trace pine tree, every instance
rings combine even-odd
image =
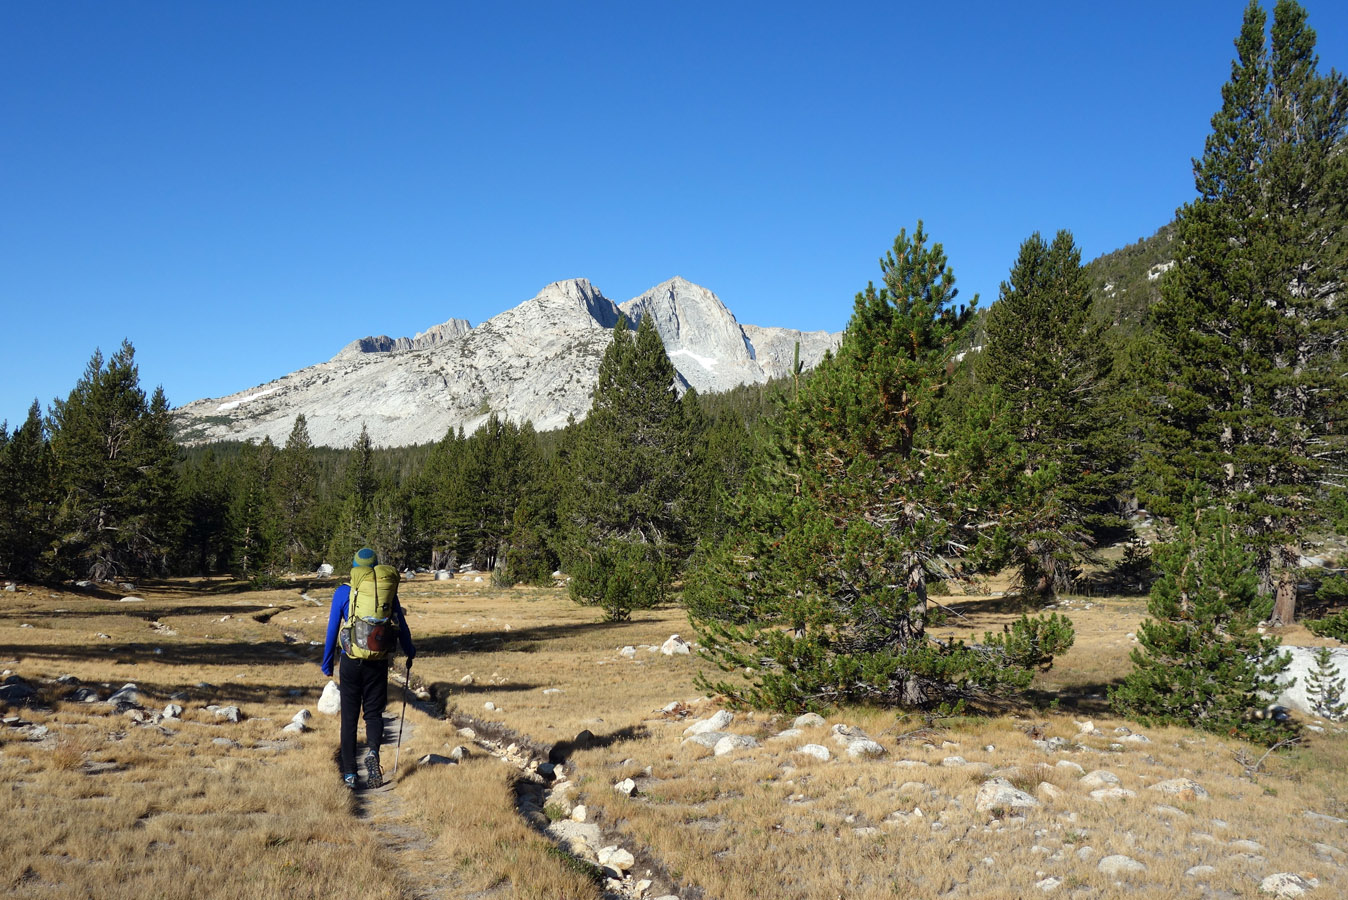
[[[1008,281],[1002,284],[999,298],[986,315],[986,338],[976,366],[984,387],[999,392],[1010,428],[1025,453],[1017,505],[1022,514],[1015,526],[1015,561],[1022,590],[1045,596],[1071,588],[1081,563],[1092,558],[1091,549],[1102,532],[1121,529],[1123,522],[1111,507],[1122,487],[1123,443],[1116,403],[1112,402],[1109,380],[1112,355],[1106,337],[1107,323],[1092,320],[1092,294],[1071,232],[1060,231],[1049,245],[1037,232],[1023,243]]]
[[[175,537],[172,533],[175,447],[172,441],[168,404],[160,388],[149,401],[139,386],[132,344],[125,342],[107,362],[97,351],[67,399],[54,402],[48,425],[60,504],[56,517],[56,563],[59,570],[105,581],[121,575],[162,574]]]
[[[590,412],[579,428],[570,455],[570,477],[559,514],[564,567],[571,576],[571,595],[578,602],[602,605],[609,619],[626,620],[632,610],[663,601],[673,576],[689,551],[684,488],[694,445],[675,386],[676,374],[653,323],[644,316],[633,338],[623,318],[615,326],[611,343],[602,358]]]
[[[14,578],[33,578],[43,574],[42,556],[50,541],[53,510],[53,479],[51,450],[39,405],[35,399],[23,424],[10,435],[5,427],[0,427],[0,571]]]
[[[305,417],[302,413],[297,416],[285,446],[276,454],[271,482],[276,541],[273,547],[273,564],[291,572],[310,569],[317,562],[315,513],[318,483],[317,470]]]
[[[374,523],[374,502],[379,487],[373,463],[373,444],[365,424],[351,450],[352,455],[347,464],[342,492],[337,499],[336,522],[327,546],[326,558],[336,566],[344,565],[362,547],[369,545],[384,559],[388,549],[374,546],[371,535]]]
[[[1332,411],[1344,401],[1337,341],[1345,326],[1344,305],[1333,300],[1342,290],[1348,251],[1343,198],[1348,195],[1348,155],[1343,152],[1348,125],[1348,80],[1338,73],[1319,75],[1314,35],[1299,4],[1282,0],[1275,5],[1271,42],[1265,36],[1266,16],[1255,1],[1248,5],[1236,44],[1237,56],[1203,154],[1194,167],[1198,199],[1181,209],[1176,228],[1176,264],[1163,280],[1161,300],[1153,310],[1154,332],[1161,339],[1143,414],[1155,423],[1142,464],[1147,505],[1166,515],[1178,509],[1190,483],[1197,478],[1232,515],[1233,523],[1255,555],[1261,595],[1277,597],[1272,620],[1289,624],[1295,613],[1296,564],[1302,533],[1316,523],[1321,482],[1340,480],[1335,466],[1342,457],[1341,417]]]
[[[1289,726],[1274,720],[1251,719],[1250,714],[1264,706],[1266,697],[1276,695],[1277,675],[1289,665],[1289,657],[1277,653],[1279,638],[1260,636],[1257,626],[1272,604],[1259,598],[1251,554],[1244,549],[1224,510],[1191,504],[1186,514],[1179,516],[1174,540],[1153,550],[1159,577],[1152,588],[1148,606],[1149,617],[1136,632],[1140,646],[1131,652],[1134,669],[1110,695],[1110,703],[1119,714],[1150,725],[1175,724],[1273,742],[1289,733]]]
[[[276,451],[269,437],[265,437],[256,448],[249,445],[236,466],[231,479],[231,495],[228,513],[228,528],[232,565],[241,577],[250,578],[267,569],[277,539],[272,490]]]
[[[1013,649],[1002,636],[978,645],[933,639],[926,630],[939,619],[939,609],[929,601],[929,581],[953,577],[962,560],[971,560],[1003,510],[994,496],[1005,486],[1007,435],[985,406],[943,423],[940,408],[950,360],[972,318],[972,308],[957,307],[954,278],[940,243],[929,246],[920,222],[912,237],[902,231],[881,264],[883,288],[871,284],[860,294],[836,357],[825,357],[775,423],[773,438],[763,442],[746,486],[739,496],[728,537],[690,572],[684,598],[709,654],[725,671],[743,674],[746,683],[726,681],[706,685],[741,703],[792,710],[855,701],[929,708],[1028,684],[1031,668],[1070,643],[1070,632],[1023,625]]]
[[[181,515],[180,538],[175,556],[175,570],[182,574],[209,575],[222,570],[229,560],[228,519],[230,493],[225,474],[212,451],[208,450],[198,463],[181,467],[178,480],[177,495],[174,505]]]
[[[1344,701],[1345,687],[1345,679],[1338,676],[1338,669],[1335,664],[1332,651],[1327,647],[1319,647],[1314,654],[1315,668],[1309,672],[1307,679],[1306,694],[1315,714],[1331,721],[1339,721],[1348,716],[1348,702]]]

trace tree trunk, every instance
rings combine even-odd
[[[1275,594],[1275,599],[1271,622],[1274,626],[1284,626],[1291,625],[1295,619],[1297,580],[1296,566],[1300,555],[1299,548],[1291,545],[1284,545],[1278,554],[1280,563]]]

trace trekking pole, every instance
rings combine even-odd
[[[396,776],[400,755],[400,748],[405,718],[405,713],[407,701],[407,695],[410,690],[410,673],[411,661],[409,660],[406,665],[405,682],[403,692],[403,699],[397,743],[395,749],[395,764],[391,775]]]

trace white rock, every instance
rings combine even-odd
[[[1130,790],[1119,787],[1097,789],[1089,793],[1090,798],[1098,802],[1104,802],[1116,800],[1124,800],[1131,799],[1136,797],[1136,793]]]
[[[1319,879],[1312,878],[1308,879],[1293,873],[1277,873],[1267,877],[1261,882],[1260,887],[1261,892],[1284,898],[1295,898],[1304,896],[1308,891],[1319,886]]]
[[[730,711],[722,710],[710,717],[696,722],[686,728],[683,732],[684,736],[691,736],[714,731],[720,731],[732,724],[734,720],[734,716]]]
[[[217,719],[222,719],[231,723],[237,723],[242,721],[243,715],[240,709],[236,706],[216,706],[212,705],[207,707],[207,711],[213,712]]]
[[[1035,883],[1035,887],[1045,893],[1050,893],[1059,887],[1063,883],[1061,879],[1050,876]]]
[[[616,870],[621,873],[629,870],[635,863],[635,859],[629,851],[617,846],[611,846],[601,849],[598,853],[599,864]]]
[[[984,783],[980,788],[975,799],[975,808],[981,812],[990,812],[995,810],[1012,811],[1036,808],[1041,805],[1038,800],[1013,786],[1010,782],[1002,778],[994,778]]]
[[[496,705],[491,701],[486,701],[483,705],[483,709],[486,711],[496,711],[497,709]]]
[[[1144,872],[1148,869],[1144,864],[1125,855],[1116,854],[1104,857],[1097,866],[1097,871],[1110,876],[1125,876]]]
[[[817,714],[813,713],[806,713],[797,717],[792,724],[792,728],[799,729],[822,726],[826,724],[825,719]]]
[[[1061,770],[1071,772],[1079,776],[1084,775],[1084,771],[1083,767],[1076,763],[1068,760],[1059,760],[1054,766]]]
[[[858,739],[847,744],[846,752],[849,757],[856,759],[866,759],[877,758],[886,754],[886,749],[877,742],[869,739]]]
[[[1265,853],[1265,848],[1257,842],[1250,840],[1236,840],[1228,843],[1228,848],[1243,853],[1255,855]]]
[[[1178,778],[1160,782],[1147,788],[1149,790],[1157,791],[1167,795],[1176,796],[1182,800],[1189,801],[1205,800],[1210,799],[1210,795],[1201,785],[1187,778]]]
[[[613,790],[622,796],[631,797],[637,793],[637,787],[633,779],[627,778],[618,782],[613,785]]]
[[[940,765],[944,767],[957,767],[967,765],[967,760],[960,756],[952,756],[944,758],[941,762]]]
[[[802,729],[794,728],[788,728],[774,735],[770,740],[788,740],[800,737],[803,733]]]
[[[340,713],[340,691],[335,681],[328,681],[317,704],[317,708],[320,713],[327,715],[336,715]]]
[[[117,602],[127,603],[131,603],[144,602],[143,598],[135,596],[127,596],[122,598]]]
[[[794,752],[809,756],[819,760],[827,762],[832,758],[832,754],[827,748],[822,745],[816,744],[806,744],[797,748]]]
[[[302,708],[293,716],[291,722],[298,723],[304,726],[308,726],[313,716],[307,708]]]
[[[321,563],[317,569],[317,574],[326,577],[334,574],[334,567],[328,563]]]
[[[700,746],[706,747],[710,749],[715,747],[718,742],[723,738],[727,736],[726,732],[713,731],[696,734],[683,740],[684,745],[691,743]]]
[[[1081,778],[1081,784],[1086,787],[1091,788],[1101,788],[1120,784],[1120,780],[1118,776],[1106,770],[1095,770]]]
[[[686,655],[690,654],[691,650],[690,644],[675,633],[663,643],[661,647],[661,652],[665,655],[669,656],[676,655]]]
[[[1060,789],[1048,782],[1041,782],[1036,788],[1035,793],[1043,802],[1052,802],[1060,798],[1063,793]]]
[[[283,727],[282,731],[286,733],[297,734],[304,733],[307,729],[304,723],[293,721]]]
[[[445,581],[452,580],[453,576],[451,572],[443,569],[435,571],[435,581]]]
[[[175,719],[180,718],[184,710],[181,705],[174,703],[168,703],[165,707],[161,714],[163,719]]]
[[[758,741],[750,736],[734,734],[727,734],[718,741],[713,747],[714,756],[722,756],[743,749],[751,749],[759,746]]]
[[[579,804],[572,808],[570,815],[571,820],[581,823],[586,822],[588,815],[588,811],[586,805]]]
[[[602,841],[602,834],[598,825],[563,819],[550,824],[546,830],[549,835],[560,843],[583,855],[587,851],[592,854]]]
[[[619,655],[629,659],[633,658],[637,655],[637,651],[635,647],[630,645],[624,647],[619,650]]]
[[[1208,878],[1217,873],[1216,868],[1210,865],[1198,865],[1187,869],[1185,873],[1186,877],[1195,878]]]

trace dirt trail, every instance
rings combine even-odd
[[[402,801],[395,789],[382,791],[357,791],[353,801],[353,811],[357,821],[369,823],[387,850],[391,871],[397,872],[411,900],[469,900],[458,881],[446,868],[443,860],[435,852],[432,838],[407,820]],[[386,776],[391,778],[400,721],[398,716],[386,712],[384,748],[381,753]],[[407,761],[415,728],[412,721],[402,721],[402,760]],[[490,898],[490,894],[476,894],[473,898]]]

